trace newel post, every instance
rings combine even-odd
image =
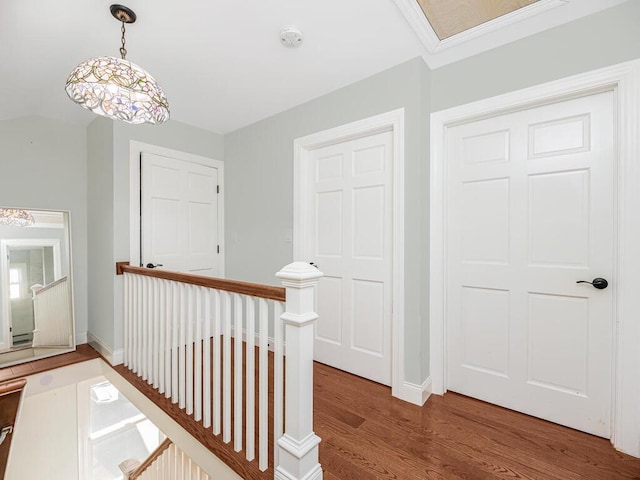
[[[288,265],[275,275],[281,279],[286,289],[286,308],[281,318],[285,324],[286,352],[285,375],[285,422],[284,435],[277,441],[278,455],[278,464],[276,465],[275,478],[279,480],[322,480],[323,474],[318,459],[318,446],[321,439],[313,432],[313,366],[314,324],[318,316],[314,310],[314,288],[323,274],[315,267],[305,262],[295,262]]]

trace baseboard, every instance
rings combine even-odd
[[[95,349],[99,353],[112,365],[118,365],[124,363],[124,353],[123,349],[113,351],[102,341],[91,333],[87,333],[87,343]]]
[[[410,382],[404,382],[402,386],[402,391],[399,398],[410,403],[420,406],[424,405],[424,404],[432,393],[432,381],[430,376],[420,385],[414,384]]]
[[[75,345],[79,345],[88,343],[87,333],[85,332],[83,333],[77,333],[75,336]]]

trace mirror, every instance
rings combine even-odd
[[[16,364],[71,351],[75,348],[71,272],[69,213],[64,211],[43,210],[0,207],[0,367]]]

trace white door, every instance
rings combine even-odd
[[[319,282],[317,295],[319,320],[316,326],[315,360],[386,385],[391,385],[392,254],[392,132],[378,134],[310,151],[307,185],[308,194],[305,232],[308,243],[303,250],[308,260],[318,264],[325,275]]]
[[[614,284],[603,290],[578,281],[602,277],[611,281],[613,272],[614,126],[613,92],[606,92],[452,127],[447,140],[448,189],[447,202],[447,317],[448,342],[447,389],[600,436],[610,437],[613,324],[612,307]]]
[[[218,172],[215,168],[191,162],[148,153],[142,153],[141,170],[141,212],[142,264],[161,264],[163,269],[209,276],[219,275],[218,208]]]

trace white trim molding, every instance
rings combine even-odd
[[[307,244],[306,233],[303,227],[305,214],[307,210],[306,189],[307,158],[312,150],[386,131],[392,131],[393,137],[393,242],[392,303],[393,312],[392,319],[392,395],[407,401],[404,397],[404,354],[405,350],[404,331],[404,172],[405,159],[404,148],[405,141],[404,109],[400,108],[389,112],[306,136],[294,140],[294,198],[293,253],[294,261],[303,260],[303,246]]]
[[[617,137],[615,201],[617,207],[615,234],[617,251],[612,282],[615,287],[614,310],[615,340],[612,379],[613,413],[611,440],[616,449],[640,458],[640,346],[640,324],[637,320],[640,309],[640,280],[637,274],[640,270],[640,224],[637,220],[637,213],[640,209],[640,143],[638,139],[640,106],[640,61],[633,61],[601,69],[434,113],[431,117],[430,240],[430,359],[433,393],[442,394],[447,390],[446,377],[446,268],[446,194],[445,149],[448,128],[466,122],[589,94],[593,92],[610,90],[615,92]]]
[[[113,366],[123,364],[124,360],[124,349],[113,350],[109,347],[100,339],[91,333],[87,333],[87,343],[92,347]]]
[[[401,398],[406,401],[414,404],[420,406],[424,405],[432,393],[432,381],[430,376],[420,385],[409,382],[403,382],[403,393]]]
[[[416,0],[394,0],[403,15],[416,34],[425,50],[423,57],[431,69],[437,68],[506,44],[617,5],[628,0],[541,0],[442,40],[436,34]]]
[[[188,153],[159,146],[131,140],[130,145],[129,173],[130,196],[129,206],[130,240],[130,263],[135,266],[140,256],[140,154],[147,153],[177,159],[210,167],[216,168],[218,173],[218,182],[220,189],[218,197],[218,244],[220,248],[218,277],[225,278],[225,243],[224,198],[225,194],[224,183],[224,165],[223,161]]]

